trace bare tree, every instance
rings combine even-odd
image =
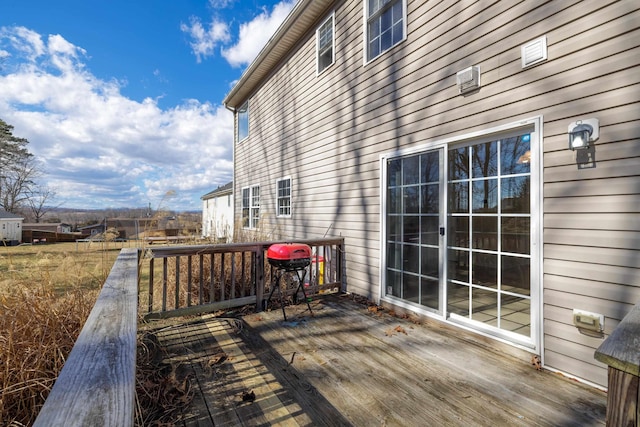
[[[33,215],[35,223],[39,223],[46,213],[59,206],[51,206],[51,202],[55,199],[56,195],[54,190],[47,186],[41,186],[36,188],[27,201],[31,212]]]
[[[14,163],[5,171],[0,179],[0,206],[8,212],[17,212],[27,204],[33,193],[36,187],[36,180],[40,175],[38,164],[33,157],[29,156]]]

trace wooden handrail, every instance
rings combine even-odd
[[[138,249],[126,248],[121,251],[75,344],[47,399],[33,426],[87,426],[92,425],[121,427],[132,426],[134,422],[136,355],[138,272]]]
[[[146,256],[157,258],[164,257],[183,256],[204,253],[226,253],[232,251],[251,250],[252,248],[259,247],[266,251],[272,244],[282,242],[280,241],[264,241],[262,242],[230,243],[202,245],[183,245],[156,247],[149,247],[146,251]],[[343,242],[344,238],[326,238],[322,239],[303,239],[295,240],[295,242],[303,243],[314,246],[334,245],[339,242]]]
[[[640,426],[640,304],[639,302],[625,317],[595,352],[595,359],[608,365],[608,389],[606,418],[607,426]]]

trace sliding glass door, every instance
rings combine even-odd
[[[383,279],[382,297],[397,304],[416,308],[525,345],[536,345],[534,319],[538,318],[539,289],[533,286],[533,277],[537,277],[539,258],[533,252],[537,212],[535,201],[537,175],[532,169],[532,145],[536,146],[537,128],[532,124],[528,127],[473,138],[445,142],[420,150],[383,157],[384,186]]]

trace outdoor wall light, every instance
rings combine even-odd
[[[592,119],[580,120],[571,123],[568,128],[569,138],[569,148],[572,150],[581,149],[585,149],[589,147],[591,142],[595,142],[599,137],[599,120],[595,118]]]

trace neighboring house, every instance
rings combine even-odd
[[[23,218],[17,215],[1,210],[0,211],[0,243],[4,245],[19,245],[22,241],[22,228]]]
[[[93,237],[100,235],[106,231],[107,227],[106,220],[100,222],[81,227],[78,228],[78,230],[81,234],[86,236]]]
[[[208,193],[201,197],[203,201],[202,222],[202,236],[208,238],[220,241],[229,242],[233,237],[233,211],[234,207],[233,202],[233,182],[230,182]]]
[[[286,240],[332,236],[344,236],[348,290],[387,305],[422,314],[540,355],[545,367],[606,388],[607,367],[594,359],[594,351],[640,298],[640,11],[635,2],[498,2],[395,0],[301,0],[223,101],[235,113],[234,184],[236,214],[244,229]],[[594,141],[588,147],[569,149],[569,132],[580,125],[590,125]],[[585,138],[576,132],[574,148]]]

